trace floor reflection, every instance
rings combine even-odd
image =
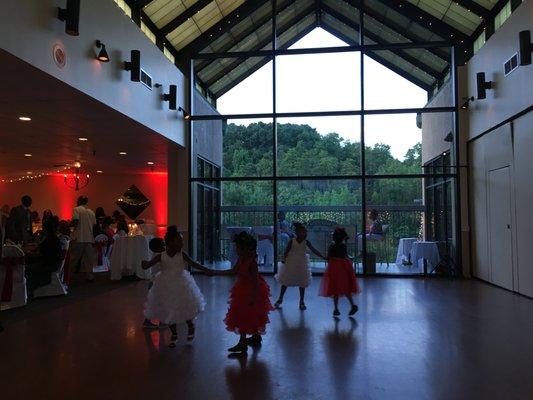
[[[151,356],[157,356],[161,351],[165,345],[164,337],[159,330],[144,330],[144,336],[148,353]]]
[[[265,362],[261,361],[258,357],[260,349],[255,347],[250,354],[232,354],[227,357],[235,361],[236,365],[230,365],[225,368],[225,375],[228,391],[232,400],[267,399],[272,399],[272,389],[269,370]]]
[[[280,366],[280,373],[283,373],[292,383],[290,388],[292,392],[305,393],[309,392],[308,377],[308,371],[313,365],[313,360],[312,331],[306,324],[306,315],[307,311],[298,311],[298,316],[294,319],[294,315],[289,314],[293,319],[289,318],[283,309],[279,309],[277,313],[281,326],[277,333],[277,337],[276,342],[280,345],[285,361],[283,367]]]
[[[353,398],[354,393],[350,388],[350,384],[353,378],[352,372],[358,352],[358,341],[354,334],[357,327],[357,321],[351,317],[349,319],[349,329],[340,329],[341,320],[338,318],[334,318],[334,328],[324,335],[324,344],[327,361],[330,371],[330,379],[337,399],[346,399]]]

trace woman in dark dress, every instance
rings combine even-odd
[[[26,269],[27,286],[29,298],[33,297],[34,290],[51,283],[51,274],[59,269],[64,258],[62,246],[58,234],[59,219],[56,215],[47,220],[43,228],[43,238],[39,245],[39,252],[36,256],[36,262],[31,264]]]

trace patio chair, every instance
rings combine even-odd
[[[389,224],[382,225],[382,240],[373,242],[374,244],[375,242],[377,246],[380,254],[384,254],[386,262],[388,268],[390,263],[389,260],[389,253],[388,232],[389,226]]]

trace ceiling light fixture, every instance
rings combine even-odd
[[[98,60],[101,62],[108,62],[110,61],[109,56],[106,50],[105,44],[100,41],[101,40],[96,40],[96,47],[100,49],[100,50],[97,56],[97,60]]]
[[[20,116],[18,119],[21,121],[26,121],[24,122],[31,121],[31,118],[26,116]]]
[[[84,141],[88,141],[88,138],[83,137],[79,137],[78,140],[84,142]]]
[[[98,170],[96,171],[98,174],[102,174],[104,172],[102,170]]]
[[[127,155],[127,152],[121,151],[120,150],[119,155]]]
[[[32,157],[32,154],[28,153],[25,153],[24,156],[27,157]]]
[[[69,187],[77,191],[85,187],[89,184],[90,178],[89,173],[83,176],[80,174],[81,166],[81,162],[77,161],[72,164],[72,170],[73,170],[71,174],[64,174],[64,184]]]
[[[147,165],[154,165],[154,162],[149,161],[148,163],[147,161]]]

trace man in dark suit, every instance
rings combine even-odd
[[[30,208],[32,204],[32,200],[30,196],[26,195],[21,198],[21,205],[12,208],[7,222],[6,231],[6,238],[14,242],[20,242],[27,243],[31,237],[32,233],[32,221]]]

